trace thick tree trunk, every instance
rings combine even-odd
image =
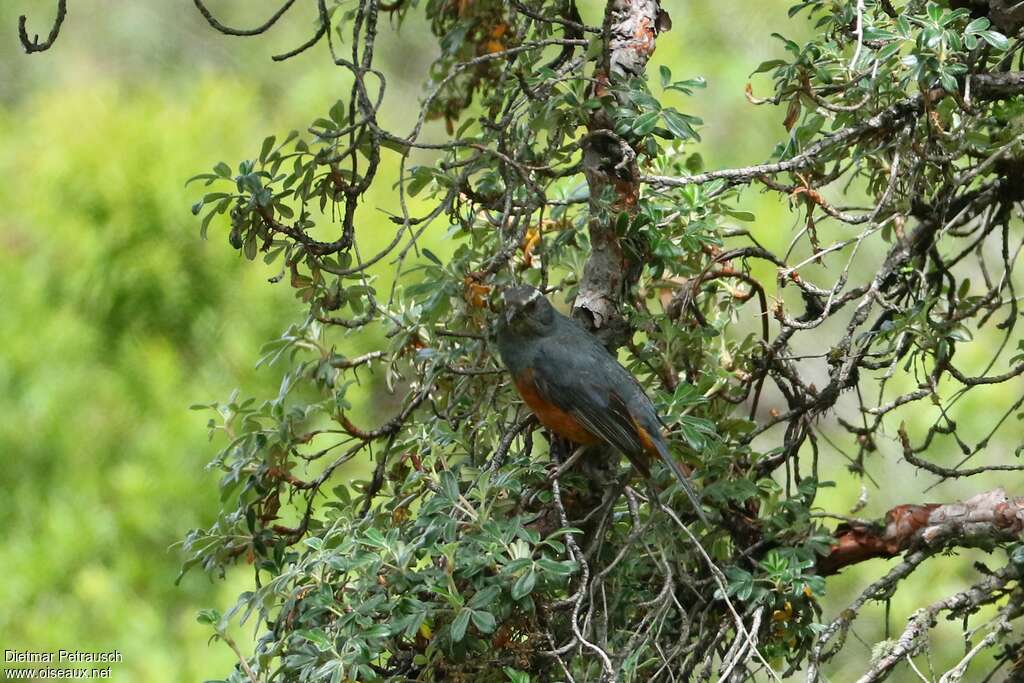
[[[581,142],[584,153],[584,169],[590,191],[590,213],[589,232],[592,251],[585,268],[574,306],[574,316],[599,337],[606,346],[613,349],[625,343],[631,333],[622,313],[622,301],[631,283],[628,273],[639,272],[626,261],[616,228],[619,214],[635,212],[640,189],[639,175],[632,141],[625,140],[614,133],[614,122],[599,109],[590,119],[587,134]],[[596,96],[606,96],[609,80],[615,82],[642,75],[653,52],[658,34],[670,26],[668,18],[657,0],[611,0],[607,3],[603,27],[605,49],[602,62],[594,74]]]

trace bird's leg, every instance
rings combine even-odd
[[[557,479],[574,466],[586,451],[587,446],[579,446],[569,457],[548,475],[548,480],[551,481]]]

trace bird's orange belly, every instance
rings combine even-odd
[[[521,377],[515,379],[515,385],[521,397],[543,426],[562,437],[583,445],[591,445],[599,443],[600,439],[589,432],[570,414],[542,398],[536,390],[531,372],[527,372]]]

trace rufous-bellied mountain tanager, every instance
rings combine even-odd
[[[707,522],[698,497],[685,473],[670,453],[661,431],[661,423],[653,403],[640,384],[595,337],[574,321],[558,312],[537,288],[518,286],[504,290],[504,313],[497,329],[497,342],[500,355],[521,397],[542,425],[558,435],[581,445],[607,444],[622,452],[643,476],[650,477],[649,458],[660,457],[672,471],[702,519]]]

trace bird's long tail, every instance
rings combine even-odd
[[[710,522],[703,510],[701,504],[700,499],[682,468],[669,452],[667,444],[661,439],[654,439],[654,444],[660,457],[671,470],[680,484],[685,493],[691,502],[697,515],[705,524],[710,526]]]

